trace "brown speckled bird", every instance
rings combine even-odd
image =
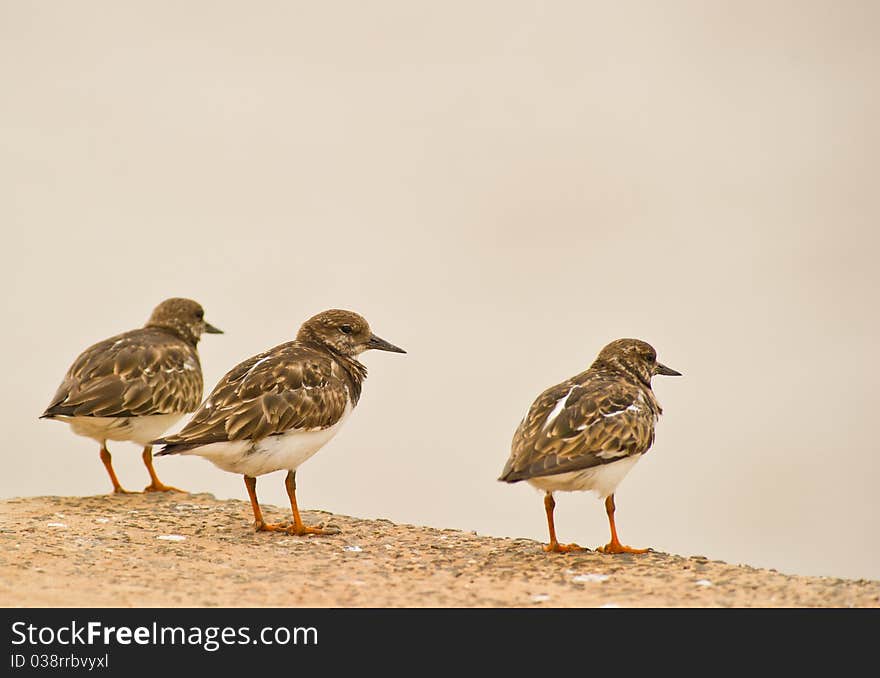
[[[662,411],[650,385],[653,375],[682,376],[678,372],[659,363],[654,349],[647,343],[634,339],[618,339],[604,347],[589,369],[543,392],[534,402],[514,434],[511,453],[499,480],[512,483],[524,480],[546,493],[544,500],[550,539],[544,551],[563,552],[580,549],[576,544],[562,545],[557,541],[553,516],[555,505],[553,491],[593,491],[604,499],[611,532],[611,541],[599,550],[605,553],[644,553],[649,549],[635,549],[620,543],[614,521],[614,490],[654,441],[654,426]]]
[[[294,341],[282,344],[240,363],[223,377],[180,433],[154,442],[165,445],[156,455],[187,454],[202,456],[223,470],[243,475],[252,506],[256,531],[283,531],[293,535],[325,534],[328,530],[303,525],[296,501],[296,469],[314,454],[334,436],[359,400],[367,369],[356,359],[362,352],[372,349],[401,353],[406,352],[374,335],[365,319],[354,312],[333,309],[318,314],[303,323]],[[285,482],[294,521],[293,525],[269,524],[264,521],[256,495],[256,476],[280,470],[288,470]]]
[[[180,491],[161,483],[153,467],[151,441],[198,407],[203,391],[202,373],[197,348],[202,333],[223,333],[205,321],[203,309],[197,302],[183,298],[170,298],[160,303],[153,311],[145,326],[109,338],[91,346],[81,353],[69,369],[50,404],[40,418],[52,419],[68,423],[76,434],[92,438],[100,443],[100,457],[111,479],[114,493],[128,493],[121,485],[113,469],[107,440],[131,441],[144,446],[142,457],[152,481],[143,491]]]

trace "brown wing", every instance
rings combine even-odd
[[[514,434],[510,456],[500,479],[509,482],[578,470],[612,462],[627,456],[646,452],[653,442],[656,413],[651,398],[636,385],[586,373],[545,391],[536,400]]]
[[[327,428],[341,419],[349,402],[349,391],[343,370],[328,354],[290,342],[253,357],[237,366],[224,376],[184,428],[177,434],[159,441],[167,446],[158,454],[171,454],[210,443],[237,440],[256,440],[293,430],[313,430]]]
[[[112,337],[87,348],[72,364],[43,417],[61,416],[122,417],[191,412],[199,405],[203,388],[202,373],[196,348],[174,336],[155,328],[141,328]]]

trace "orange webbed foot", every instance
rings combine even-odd
[[[567,544],[561,544],[557,542],[552,542],[542,547],[544,552],[563,553],[582,551],[587,550],[575,543]]]
[[[168,486],[163,483],[152,482],[151,484],[145,487],[143,491],[144,493],[161,492],[173,492],[186,493],[186,491],[180,489],[172,486]]]
[[[291,525],[286,528],[286,530],[289,534],[297,536],[314,535],[331,535],[340,534],[340,529],[333,527],[312,527]]]
[[[597,552],[608,554],[618,554],[622,553],[641,554],[648,553],[651,549],[647,548],[641,549],[634,548],[621,544],[618,542],[611,542],[608,544],[597,548]]]

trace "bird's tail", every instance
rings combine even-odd
[[[174,454],[175,450],[173,449],[174,445],[170,443],[164,438],[160,438],[150,442],[150,444],[154,446],[162,446],[160,449],[154,452],[154,456],[164,456]]]
[[[515,470],[512,463],[508,462],[503,470],[501,475],[497,480],[502,482],[513,483],[524,479],[526,477],[520,472]]]
[[[170,441],[164,438],[160,438],[152,442],[153,445],[162,445],[161,449],[154,453],[154,456],[165,456],[183,453],[193,448],[200,447],[203,443],[196,443],[178,442]]]
[[[59,403],[48,406],[45,411],[39,416],[39,419],[53,419],[60,415],[71,415],[72,413],[68,408],[64,408]]]

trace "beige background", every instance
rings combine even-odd
[[[880,578],[880,510],[877,409],[880,104],[880,2],[460,2],[126,2],[0,3],[0,216],[4,237],[2,256],[4,387],[0,394],[5,440],[0,496],[102,493],[110,487],[93,442],[38,417],[76,353],[96,340],[143,323],[159,299],[180,295],[198,299],[226,336],[206,336],[200,348],[208,387],[239,360],[292,337],[304,318],[329,306],[363,312],[377,333],[411,353],[366,355],[371,372],[359,409],[336,439],[299,470],[300,505],[353,515],[545,539],[541,495],[527,486],[496,483],[518,420],[539,391],[585,368],[605,342],[624,335],[646,339],[685,378],[655,380],[665,412],[654,448],[616,493],[621,536],[626,543],[809,574]],[[222,497],[245,497],[242,480],[196,458],[159,460],[162,480]],[[604,510],[591,494],[559,496],[559,535],[593,547],[608,540]],[[112,446],[123,483],[137,489],[147,480],[133,445]],[[284,504],[281,473],[260,479],[261,499]]]

